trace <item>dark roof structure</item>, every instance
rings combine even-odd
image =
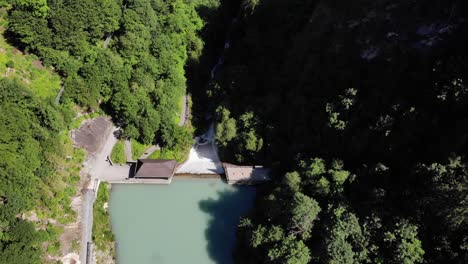
[[[138,159],[135,169],[135,173],[134,177],[137,178],[172,178],[177,164],[175,160],[167,160],[157,159],[159,160],[151,159]]]

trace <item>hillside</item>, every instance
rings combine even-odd
[[[5,31],[7,27],[6,10],[2,8],[0,11],[0,71],[2,77],[15,78],[19,79],[36,95],[42,98],[55,98],[60,90],[61,84],[60,76],[54,72],[52,68],[44,66],[38,57],[32,54],[25,55],[24,53],[8,43],[4,36]]]
[[[59,255],[73,251],[75,243],[60,243],[59,234],[75,217],[70,198],[76,194],[83,153],[71,146],[68,131],[82,120],[75,118],[75,105],[87,112],[104,111],[121,129],[121,137],[135,142],[134,155],[157,143],[163,149],[152,156],[184,157],[183,153],[192,143],[192,128],[178,125],[182,97],[190,91],[197,124],[215,123],[217,144],[223,161],[240,164],[272,167],[274,181],[259,188],[255,208],[239,222],[236,262],[244,264],[373,263],[466,263],[468,259],[468,63],[468,2],[461,0],[366,0],[348,1],[326,0],[245,0],[234,1],[202,0],[72,0],[66,1],[24,0],[11,2],[2,12],[0,46],[0,238],[0,263],[38,263],[58,260]],[[60,105],[53,101],[63,81],[65,89]],[[107,225],[104,212],[98,210],[103,225]],[[210,77],[209,68],[217,62],[217,68]],[[104,238],[112,237],[106,228]]]
[[[467,236],[468,141],[466,135],[468,127],[467,50],[467,4],[463,1],[428,0],[414,1],[385,0],[335,1],[331,0],[307,1],[264,1],[244,0],[241,5],[241,11],[233,25],[234,30],[223,68],[209,87],[208,95],[216,101],[217,137],[225,161],[256,165],[261,163],[274,167],[277,181],[264,189],[251,216],[240,222],[239,263],[465,263],[468,257]]]
[[[89,112],[100,112],[112,116],[113,120],[121,129],[122,138],[135,140],[142,145],[159,144],[164,150],[161,155],[168,153],[177,157],[184,157],[184,152],[191,145],[192,133],[191,126],[178,126],[183,98],[186,93],[185,65],[189,61],[196,64],[204,44],[198,35],[205,23],[197,11],[203,9],[205,16],[216,9],[219,2],[206,0],[192,1],[176,0],[172,2],[143,0],[131,1],[112,0],[108,1],[42,1],[1,1],[0,72],[0,110],[1,114],[0,152],[0,263],[33,263],[56,262],[65,254],[76,251],[78,246],[76,239],[79,231],[75,210],[79,205],[80,169],[85,155],[82,151],[73,147],[68,132],[79,125]],[[63,82],[65,88],[59,104],[55,100]],[[76,108],[85,114],[76,119]]]

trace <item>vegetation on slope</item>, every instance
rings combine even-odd
[[[468,167],[466,160],[468,145],[466,136],[468,110],[466,32],[467,3],[460,0],[437,0],[403,1],[398,0],[320,1],[243,0],[238,18],[232,22],[231,41],[224,68],[209,85],[207,91],[199,84],[198,99],[208,94],[217,122],[217,140],[227,161],[272,165],[277,180],[259,196],[256,210],[239,224],[240,247],[238,263],[465,263],[468,255],[466,191]],[[55,143],[72,119],[71,101],[91,109],[105,108],[123,128],[124,136],[146,144],[158,143],[165,149],[182,149],[190,140],[191,132],[176,125],[180,98],[185,92],[185,64],[192,64],[189,76],[196,77],[197,61],[202,59],[203,41],[196,35],[204,25],[198,13],[207,15],[218,6],[218,2],[178,0],[38,1],[16,0],[9,14],[8,39],[22,49],[35,54],[48,66],[53,66],[65,79],[64,105],[58,107],[32,93],[24,79],[0,80],[2,118],[0,197],[0,263],[39,263],[44,232],[36,231],[33,224],[16,216],[39,206],[52,215],[68,207],[67,195],[74,192],[62,178],[65,172],[62,146]],[[5,66],[15,69],[28,63],[17,63],[7,52]],[[46,98],[53,93],[40,84],[36,92]],[[112,35],[109,46],[102,48],[103,40]],[[191,83],[201,83],[205,75]],[[235,15],[238,10],[222,11]],[[58,233],[49,227],[47,234]]]
[[[12,40],[27,51],[35,53],[43,59],[45,64],[54,66],[65,78],[65,86],[64,101],[70,100],[94,110],[101,104],[123,128],[124,137],[136,139],[145,144],[158,143],[162,146],[171,148],[187,141],[191,136],[184,128],[178,127],[176,121],[180,112],[180,99],[186,92],[184,66],[187,61],[197,61],[204,44],[196,34],[204,25],[197,12],[198,8],[216,8],[217,1],[187,1],[181,0],[167,1],[138,0],[124,1],[119,0],[103,1],[84,0],[86,1],[44,1],[38,4],[28,1],[16,1],[10,13],[10,23],[9,30]],[[102,40],[109,36],[113,37],[108,48],[102,48]]]
[[[72,107],[75,103],[89,110],[105,109],[123,129],[123,136],[141,142],[145,145],[157,143],[167,149],[178,153],[190,145],[192,132],[189,127],[179,127],[176,122],[180,112],[180,98],[186,93],[184,67],[188,60],[196,64],[204,44],[197,35],[203,24],[198,12],[207,14],[217,8],[218,0],[183,1],[123,0],[90,1],[41,1],[20,0],[16,1],[1,1],[3,15],[8,14],[7,19],[0,20],[2,33],[6,29],[0,40],[0,71],[7,72],[8,79],[0,79],[1,129],[0,155],[2,166],[0,185],[0,263],[40,263],[44,245],[50,254],[60,253],[57,240],[60,233],[56,226],[44,224],[52,217],[61,223],[71,222],[75,213],[70,209],[70,196],[76,193],[75,186],[79,180],[79,169],[85,155],[72,147],[67,130],[71,128],[76,128],[87,115],[76,119]],[[53,102],[61,86],[61,79],[51,72],[52,67],[62,78],[65,90],[58,106]],[[107,47],[103,47],[104,40],[108,36],[111,42]],[[36,213],[40,220],[34,225],[32,218]]]
[[[61,86],[61,81],[59,75],[53,73],[53,70],[42,65],[42,63],[36,56],[31,54],[25,55],[18,49],[8,44],[3,34],[8,25],[6,18],[7,14],[5,9],[1,8],[0,13],[0,72],[3,77],[15,78],[19,79],[31,89],[36,96],[44,98],[55,98]]]
[[[73,112],[65,107],[58,108],[46,100],[36,97],[32,91],[23,85],[19,79],[1,78],[0,83],[1,132],[0,147],[1,166],[0,189],[0,220],[2,224],[0,240],[0,247],[2,251],[0,263],[41,263],[42,242],[50,242],[49,246],[56,246],[60,232],[52,232],[56,227],[46,224],[51,217],[64,224],[72,221],[75,214],[70,207],[70,197],[76,194],[76,185],[80,178],[79,173],[84,156],[82,152],[74,150],[66,132],[66,123],[70,123]],[[21,217],[17,217],[24,213],[32,210],[37,219],[29,220],[28,213]],[[36,231],[36,225],[39,229],[45,231]],[[48,250],[53,254],[57,250]]]
[[[64,223],[71,221],[74,212],[69,208],[70,196],[75,194],[74,186],[79,179],[79,164],[84,157],[83,153],[73,149],[66,130],[82,122],[80,118],[72,122],[74,115],[70,105],[77,103],[92,110],[103,106],[124,129],[124,136],[149,144],[157,142],[167,148],[177,149],[190,143],[191,134],[187,129],[178,127],[175,121],[180,112],[179,98],[185,93],[184,65],[187,60],[196,61],[203,45],[196,32],[204,25],[195,8],[216,8],[217,1],[119,1],[23,1],[1,2],[8,10],[8,23],[4,18],[0,21],[9,43],[13,43],[19,50],[10,46],[2,36],[0,40],[0,71],[8,73],[8,79],[1,79],[2,145],[0,155],[3,164],[0,188],[1,213],[0,246],[1,252],[0,263],[41,263],[42,242],[49,241],[49,253],[58,253],[56,240],[60,232],[52,232],[55,227],[44,226],[44,231],[37,231],[34,224],[16,217],[33,209],[40,219],[54,218]],[[52,73],[51,66],[64,78],[65,91],[59,107],[52,104],[61,85],[60,78]],[[107,48],[102,47],[104,38],[113,35]],[[24,52],[36,54],[24,56]],[[36,225],[42,229],[42,221]]]
[[[75,213],[70,207],[71,197],[76,195],[76,186],[80,178],[79,173],[84,157],[84,152],[74,148],[68,134],[67,124],[70,123],[75,114],[70,105],[56,106],[52,104],[60,87],[60,77],[50,69],[43,66],[35,55],[26,55],[8,43],[3,34],[7,26],[6,11],[2,7],[0,19],[1,28],[0,45],[0,70],[2,74],[0,81],[0,101],[2,130],[0,141],[0,155],[2,166],[0,185],[0,263],[43,263],[49,261],[43,257],[43,251],[52,256],[61,254],[59,238],[63,225],[74,221]]]
[[[110,217],[108,211],[108,203],[110,199],[110,185],[106,183],[101,183],[98,192],[96,200],[94,204],[93,213],[93,227],[92,231],[93,237],[93,241],[97,249],[107,255],[112,255],[110,256],[115,257],[115,252],[114,237],[112,231],[111,232]],[[98,263],[100,262],[98,259]]]
[[[217,138],[226,161],[254,164],[263,163],[275,168],[276,180],[258,199],[256,209],[250,217],[240,223],[240,263],[465,263],[468,256],[466,191],[467,187],[467,115],[468,111],[466,25],[468,7],[465,1],[406,1],[392,0],[339,2],[330,0],[310,1],[260,1],[244,0],[241,5],[242,11],[234,25],[235,29],[224,67],[209,87],[208,95],[220,105],[216,110]]]

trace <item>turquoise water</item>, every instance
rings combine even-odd
[[[233,187],[217,179],[174,179],[170,185],[113,185],[111,194],[110,207],[111,221],[117,244],[117,264],[208,264],[212,263],[227,264],[232,263],[232,251],[235,245],[236,229],[239,217],[247,212],[253,205],[256,190],[252,187]]]

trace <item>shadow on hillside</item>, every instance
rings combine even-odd
[[[236,243],[236,228],[240,217],[248,213],[254,204],[255,192],[255,187],[237,187],[233,190],[219,191],[217,199],[210,198],[199,202],[199,206],[202,211],[210,215],[210,220],[208,228],[205,232],[205,235],[208,243],[206,248],[211,259],[217,263],[224,264],[228,264],[233,263],[233,254]]]
[[[217,102],[213,102],[212,98],[208,98],[206,92],[210,79],[210,74],[211,70],[223,53],[225,40],[232,20],[238,13],[240,2],[239,0],[220,0],[220,6],[216,8],[204,6],[199,6],[197,9],[198,14],[206,21],[205,26],[201,31],[200,35],[204,43],[204,46],[198,59],[187,62],[186,66],[187,86],[187,91],[192,97],[192,121],[198,130],[194,134],[202,134],[211,122],[209,119],[211,117]]]

